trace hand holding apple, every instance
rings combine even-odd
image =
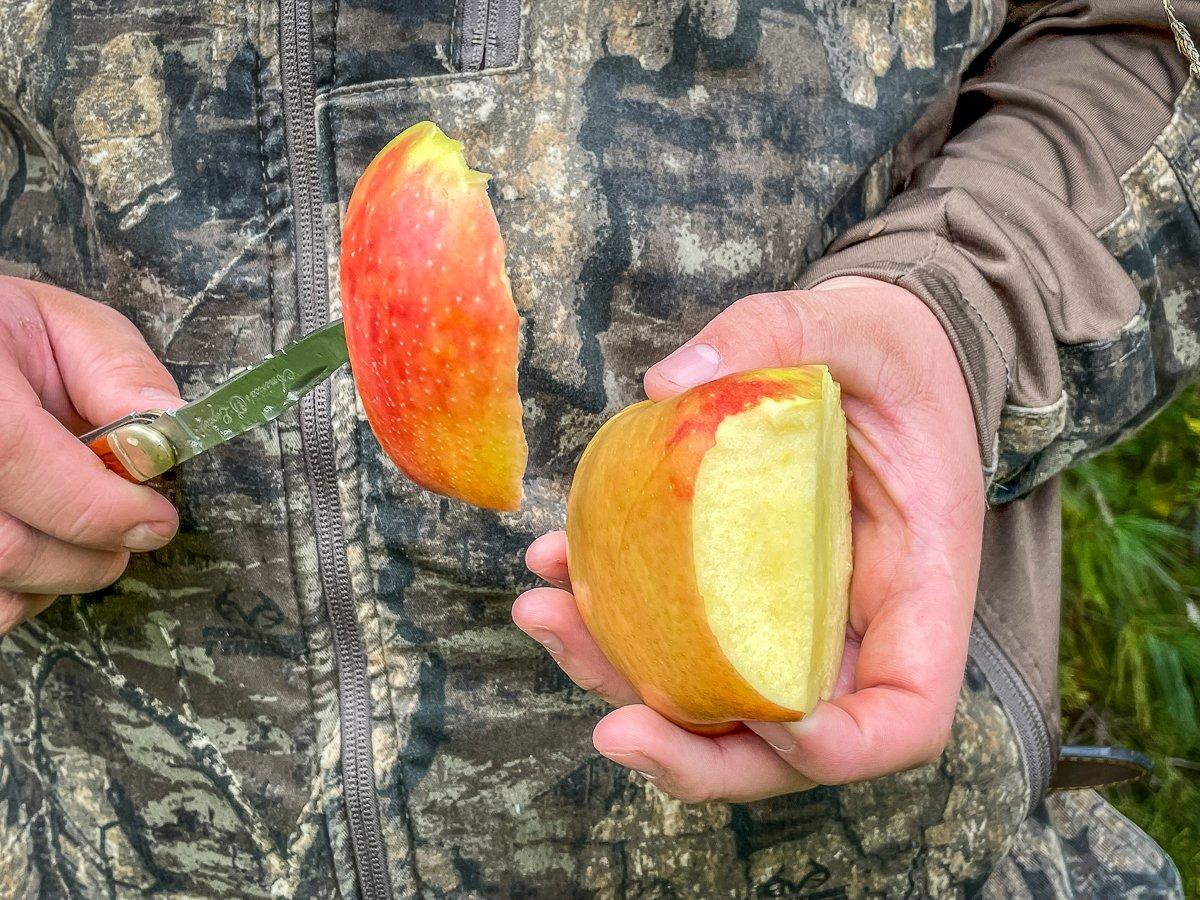
[[[846,429],[839,388],[824,365],[733,373],[667,399],[634,404],[609,419],[590,441],[575,470],[567,506],[568,563],[575,600],[585,624],[607,659],[650,708],[692,732],[713,735],[734,731],[743,720],[797,721],[831,693],[843,653],[851,566],[851,524]]]
[[[982,478],[969,397],[955,354],[940,324],[917,297],[897,286],[862,278],[838,278],[809,291],[754,295],[733,304],[683,347],[646,375],[646,394],[658,401],[727,374],[763,368],[825,363],[841,386],[851,445],[854,562],[846,650],[832,700],[820,703],[801,723],[750,722],[748,731],[707,738],[684,730],[648,707],[605,657],[585,627],[569,585],[564,534],[554,532],[533,543],[526,558],[531,569],[557,587],[533,589],[519,597],[512,613],[518,626],[545,645],[572,680],[621,708],[601,720],[593,737],[598,750],[616,762],[649,775],[663,789],[683,799],[745,801],[809,788],[815,783],[843,783],[903,769],[935,759],[947,740],[963,671],[978,570],[984,507]]]

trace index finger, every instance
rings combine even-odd
[[[562,531],[551,531],[534,540],[526,552],[525,560],[527,566],[532,573],[559,588],[570,590],[570,581],[567,560],[567,548],[566,533]]]
[[[63,390],[81,417],[90,424],[97,426],[120,418],[128,413],[153,409],[174,409],[183,404],[172,376],[154,355],[133,323],[112,308],[61,288],[39,282],[22,285],[40,310]]]
[[[130,483],[108,471],[96,456],[38,403],[29,385],[21,381],[0,350],[0,396],[6,398],[0,402],[0,509],[34,528],[66,542],[102,550],[151,550],[164,545],[177,530],[177,515],[170,502],[150,488]]]

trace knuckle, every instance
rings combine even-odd
[[[100,363],[105,374],[109,377],[133,383],[158,377],[158,365],[151,357],[148,349],[127,348],[105,357]]]
[[[97,540],[118,543],[121,531],[114,519],[111,504],[104,496],[93,493],[81,499],[77,493],[63,498],[54,517],[56,536],[67,543],[86,544]]]
[[[859,750],[829,758],[824,758],[802,770],[797,768],[801,775],[808,775],[819,784],[832,786],[851,783],[862,779],[865,765],[868,761]]]
[[[849,766],[844,764],[835,763],[824,767],[817,777],[818,783],[829,786],[837,786],[852,783],[860,778]]]
[[[92,310],[98,321],[102,323],[105,333],[110,336],[115,335],[129,337],[141,343],[144,339],[134,323],[127,316],[108,304],[89,298],[79,298]]]
[[[780,293],[765,293],[749,295],[738,302],[737,306],[740,315],[755,323],[764,330],[772,330],[788,326],[798,316],[800,312],[789,294]]]
[[[758,344],[771,349],[780,362],[794,359],[801,350],[804,337],[815,327],[819,327],[823,316],[822,307],[809,293],[798,291],[782,291],[772,293],[752,294],[738,301],[739,313],[739,329],[743,335],[752,330]]]

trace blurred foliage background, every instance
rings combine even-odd
[[[1069,472],[1064,481],[1064,614],[1060,666],[1064,719],[1064,742],[1116,744],[1144,751],[1153,757],[1158,771],[1150,783],[1109,789],[1108,797],[1171,853],[1182,874],[1188,896],[1200,897],[1200,391],[1193,388],[1130,440]]]

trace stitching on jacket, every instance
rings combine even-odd
[[[256,130],[259,154],[259,164],[264,220],[264,239],[267,255],[266,273],[269,317],[268,332],[273,335],[276,323],[274,305],[275,298],[274,271],[271,243],[271,233],[273,229],[273,218],[269,199],[266,143],[262,119],[262,111],[264,102],[261,78],[263,59],[261,52],[256,52],[256,61],[253,75]],[[258,41],[261,48],[261,18],[260,16]]]
[[[1011,623],[1010,604],[1001,604],[993,608],[1000,612],[1001,627],[1009,641],[1009,646],[1016,648],[1010,652],[1023,659],[1032,671],[1034,677],[1039,682],[1037,686],[1041,695],[1048,695],[1052,693],[1050,680],[1041,661],[1025,646]]]
[[[928,262],[923,265],[923,271],[933,276],[942,284],[946,285],[971,313],[991,342],[1001,360],[1005,375],[1005,397],[1011,384],[1009,365],[997,338],[982,313],[945,270],[935,262]],[[980,425],[986,424],[987,409],[983,406],[987,392],[987,385],[973,385],[970,379],[966,379],[975,417]],[[985,475],[985,488],[990,485],[999,465],[999,421],[997,421],[997,431],[992,437],[990,466],[985,459],[982,466]],[[936,250],[945,242],[935,233],[933,239],[934,250],[930,255],[931,260],[936,254]],[[955,337],[951,342],[957,345],[962,342]],[[958,346],[954,347],[958,356]],[[980,443],[985,437],[980,435]]]
[[[951,279],[948,279],[954,290],[972,311],[980,322],[999,354],[1004,367],[1005,375],[1005,395],[1008,391],[1012,384],[1011,372],[1008,361],[998,340],[989,323],[964,290]],[[935,248],[939,249],[944,246],[951,247],[940,234],[934,233]],[[949,224],[945,212],[946,200],[943,199],[942,204],[943,220],[948,230]]]
[[[1169,156],[1161,147],[1162,140],[1170,132],[1178,132],[1185,117],[1185,110],[1200,91],[1200,82],[1190,77],[1176,97],[1172,116],[1139,160],[1135,161],[1119,178],[1125,201],[1125,206],[1113,219],[1095,232],[1097,237],[1102,238],[1115,229],[1121,221],[1133,215],[1133,211],[1127,184],[1134,178],[1149,171],[1154,157],[1159,156],[1163,158],[1170,164]]]
[[[336,87],[318,92],[316,96],[316,104],[340,99],[363,98],[371,98],[376,94],[422,86],[484,79],[506,75],[517,75],[532,71],[530,60],[520,61],[512,66],[490,68],[467,72],[449,72],[437,75],[398,77]]]
[[[1067,402],[1067,396],[1064,390],[1055,402],[1044,406],[1034,407],[1029,407],[1006,403],[1003,407],[1003,411],[1013,416],[1034,418],[1045,417],[1058,412]]]
[[[394,778],[399,801],[403,809],[403,830],[408,844],[404,858],[410,869],[413,882],[419,895],[424,892],[424,882],[417,864],[416,837],[409,791],[403,775],[403,757],[405,746],[400,729],[400,720],[390,675],[400,667],[394,664],[383,630],[380,599],[374,580],[376,569],[371,563],[371,543],[369,537],[364,534],[362,542],[370,600],[373,612],[375,638],[385,669],[378,677],[382,679],[386,693],[388,714],[391,719],[396,751]],[[339,238],[338,243],[340,253],[340,237],[344,223],[342,211],[340,181],[338,175],[338,156],[332,118],[327,114],[326,119],[329,124],[331,190]],[[360,505],[368,494],[363,465],[355,465],[358,494],[357,500]],[[361,442],[356,438],[360,420],[356,410],[346,414],[354,419],[353,429],[356,435],[354,443],[356,462],[361,462]],[[377,777],[377,794],[382,786],[382,779]],[[368,675],[369,684],[375,681]],[[362,597],[361,592],[356,592],[356,597]],[[338,271],[340,283],[340,261]]]
[[[1029,652],[1012,628],[1006,615],[1008,604],[998,603],[991,595],[980,592],[978,601],[994,614],[993,621],[986,624],[1001,632],[1001,636],[1008,641],[1002,645],[1002,651],[1016,662],[1023,662],[1038,681],[1036,686],[1039,695],[1049,693],[1044,670],[1034,655]]]
[[[455,69],[456,74],[461,71],[455,67],[454,58],[457,48],[456,41],[460,40],[459,35],[460,26],[459,19],[462,0],[453,0],[452,12],[449,38],[446,44],[444,63],[448,68]]]
[[[1146,325],[1149,319],[1149,311],[1145,304],[1141,303],[1131,318],[1126,322],[1110,337],[1072,343],[1059,343],[1058,345],[1064,349],[1085,351],[1103,349],[1130,335]]]
[[[331,34],[330,39],[331,45],[330,56],[331,84],[336,85],[338,73],[338,46],[337,42],[338,34],[338,27],[340,16],[340,0],[332,0],[331,13]]]
[[[254,98],[254,115],[258,145],[264,220],[264,238],[268,301],[268,333],[274,336],[277,323],[274,249],[271,235],[275,228],[276,218],[271,202],[271,180],[268,164],[266,129],[263,119],[266,104],[263,76],[267,61],[262,52],[264,44],[263,7],[260,3],[258,10],[255,66],[253,72]],[[313,805],[316,810],[311,817],[323,833],[331,852],[336,852],[336,843],[330,830],[324,807],[313,803],[312,783],[321,783],[321,793],[325,792],[325,775],[320,766],[327,744],[322,744],[316,684],[312,662],[306,662],[303,669],[315,755],[311,765],[309,801],[298,811],[296,820],[291,827],[298,828],[309,806]],[[312,648],[312,634],[308,628],[300,594],[293,550],[295,536],[287,498],[285,478],[284,515],[284,528],[287,534],[287,558],[295,600],[298,629],[303,636],[306,649]],[[280,461],[285,457],[280,429],[275,428],[275,443]],[[332,880],[339,895],[341,891],[340,880],[335,872]],[[290,862],[291,845],[285,847],[285,861]],[[337,740],[336,731],[330,734],[330,740]]]
[[[1194,162],[1196,154],[1189,145],[1185,145],[1173,153],[1169,153],[1164,150],[1161,155],[1174,179],[1184,196],[1185,201],[1192,211],[1194,217],[1200,220],[1200,192],[1193,180],[1187,177],[1180,164],[1184,162]],[[1189,157],[1189,160],[1181,160],[1180,157]]]

